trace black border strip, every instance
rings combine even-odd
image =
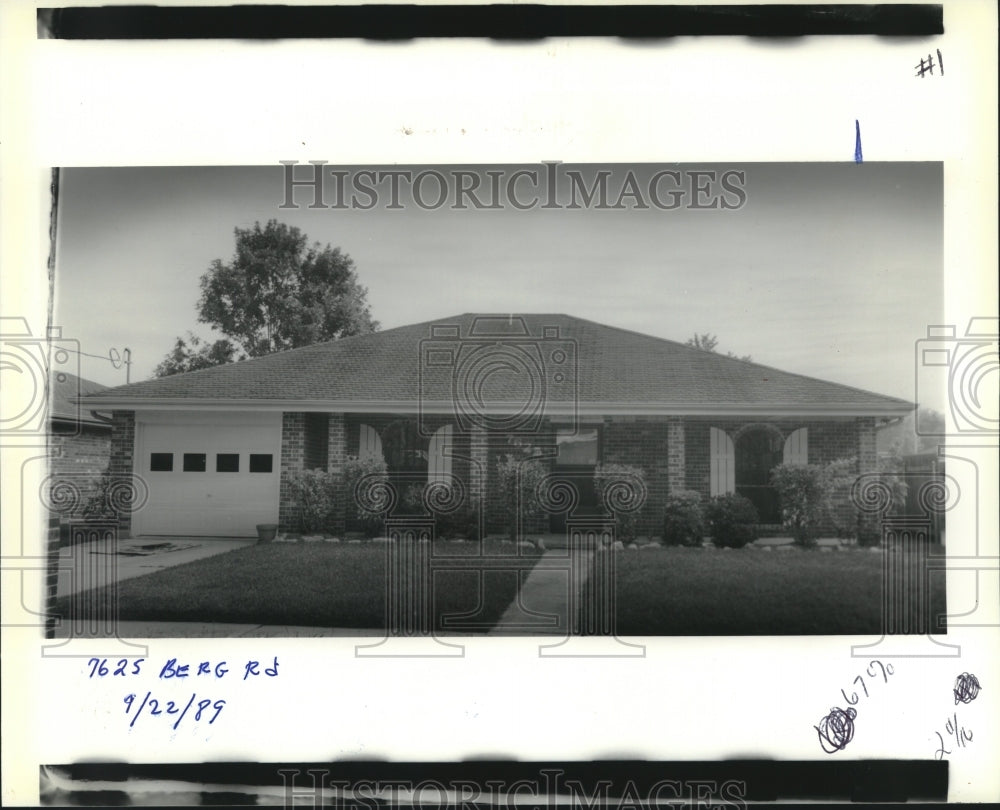
[[[120,39],[274,39],[357,38],[381,40],[401,40],[432,37],[477,37],[507,40],[527,40],[555,37],[607,36],[634,39],[653,39],[678,36],[731,36],[796,37],[810,35],[869,35],[909,37],[939,35],[944,32],[942,4],[909,4],[672,6],[668,5],[605,5],[597,6],[524,4],[464,6],[408,5],[290,6],[211,6],[191,7],[123,6],[44,8],[38,10],[38,37],[83,40]]]
[[[784,761],[747,759],[723,761],[649,761],[601,760],[581,762],[488,760],[416,763],[412,762],[346,761],[319,763],[233,763],[167,764],[89,763],[42,767],[41,777],[44,784],[46,767],[57,771],[61,781],[70,780],[80,788],[72,804],[87,804],[87,782],[104,782],[104,793],[120,793],[123,801],[142,783],[169,780],[189,786],[189,792],[211,784],[233,804],[253,803],[257,788],[280,788],[309,793],[318,784],[325,787],[328,800],[332,783],[345,783],[372,796],[389,783],[436,785],[455,790],[458,782],[481,786],[483,806],[517,807],[505,800],[504,791],[542,799],[534,805],[545,808],[564,806],[586,807],[589,802],[567,801],[577,795],[606,797],[606,802],[593,805],[614,810],[626,796],[622,807],[651,806],[657,797],[676,807],[738,808],[755,803],[780,801],[939,802],[948,800],[949,768],[948,760],[860,760]],[[124,782],[121,791],[107,790],[107,783]],[[101,803],[117,803],[114,796],[104,795]],[[488,802],[491,793],[501,801]],[[380,800],[365,803],[376,808]]]

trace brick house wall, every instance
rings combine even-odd
[[[66,425],[53,422],[49,436],[50,458],[50,474],[54,481],[69,481],[78,489],[80,497],[71,514],[63,514],[62,517],[78,517],[89,500],[97,491],[100,478],[108,467],[111,455],[111,428],[97,425]]]
[[[677,432],[677,420],[672,418],[615,416],[604,419],[601,441],[601,458],[604,463],[626,464],[640,467],[645,475],[647,491],[647,501],[641,512],[638,530],[640,534],[660,534],[662,527],[662,516],[666,498],[670,491],[671,471],[676,476],[678,460],[683,465],[684,448],[675,446],[671,457],[670,435]]]
[[[300,412],[284,412],[282,416],[279,497],[279,532],[291,532],[299,530],[299,518],[298,509],[292,497],[290,480],[290,476],[293,472],[304,469],[305,461],[305,414]]]
[[[875,419],[870,417],[849,418],[833,421],[816,421],[797,419],[770,420],[736,419],[716,419],[708,417],[689,417],[685,421],[686,488],[700,493],[707,498],[710,494],[710,449],[709,428],[714,427],[721,428],[734,438],[740,430],[760,423],[776,428],[785,439],[796,429],[804,427],[808,429],[808,459],[810,464],[822,465],[838,459],[853,457],[858,459],[858,471],[875,469]],[[851,510],[845,507],[840,518],[846,522]]]
[[[110,450],[109,471],[112,478],[130,479],[134,472],[135,428],[135,411],[114,410],[112,414],[112,428]],[[132,521],[131,511],[124,511],[118,514],[119,537],[131,537]]]

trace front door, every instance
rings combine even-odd
[[[553,469],[553,473],[557,480],[572,488],[576,495],[576,505],[572,510],[550,514],[550,532],[557,534],[565,534],[567,516],[592,516],[600,513],[600,506],[594,484],[594,473],[599,459],[599,433],[597,427],[589,428],[584,427],[577,429],[556,429],[556,447],[557,453]]]

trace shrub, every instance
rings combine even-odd
[[[541,515],[542,511],[536,490],[547,472],[538,459],[528,458],[519,458],[508,455],[500,458],[497,464],[497,485],[501,499],[504,521],[511,541],[517,541],[518,519],[518,510],[519,506],[522,525],[527,526]]]
[[[797,544],[804,545],[813,545],[819,529],[825,516],[831,483],[821,465],[783,464],[772,469],[771,480],[779,496],[782,512],[783,524],[792,534]]]
[[[733,493],[716,496],[710,500],[706,511],[709,530],[715,545],[720,547],[741,548],[756,539],[757,533],[756,525],[759,521],[759,515],[751,501],[743,496]]]
[[[289,492],[298,509],[300,530],[305,533],[313,533],[326,530],[337,504],[338,479],[336,475],[320,469],[292,470],[288,477]]]
[[[356,522],[366,537],[378,536],[384,530],[384,516],[387,509],[391,504],[386,496],[389,484],[387,465],[383,459],[370,458],[361,460],[355,457],[350,457],[345,461],[343,476],[347,501],[350,505],[348,516]]]
[[[826,512],[829,521],[840,537],[857,537],[860,546],[878,545],[881,539],[881,529],[876,525],[872,525],[877,519],[877,514],[866,520],[862,519],[862,512],[852,496],[853,486],[860,476],[857,470],[857,459],[852,457],[834,460],[824,467],[828,488],[826,502]],[[905,507],[908,486],[903,476],[903,463],[897,455],[892,454],[878,459],[874,478],[869,478],[868,483],[882,486],[886,495],[884,514],[896,512]]]
[[[463,538],[469,540],[476,541],[480,540],[480,526],[479,513],[473,508],[463,508],[452,512],[442,513],[436,516],[436,533],[439,538],[448,539]]]
[[[681,490],[668,496],[665,504],[663,538],[665,544],[691,546],[700,545],[706,532],[705,518],[702,497],[697,491]]]
[[[639,518],[646,499],[646,486],[644,470],[636,466],[620,464],[601,464],[596,467],[594,474],[594,485],[599,500],[614,517],[617,540],[627,543],[635,540]]]

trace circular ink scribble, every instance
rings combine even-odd
[[[981,686],[975,675],[963,671],[956,680],[953,691],[956,705],[960,702],[967,704],[976,699],[981,688]]]
[[[858,714],[852,707],[845,710],[834,707],[827,716],[822,719],[819,725],[814,727],[817,731],[820,743],[826,753],[831,754],[844,749],[854,736],[854,720]]]

